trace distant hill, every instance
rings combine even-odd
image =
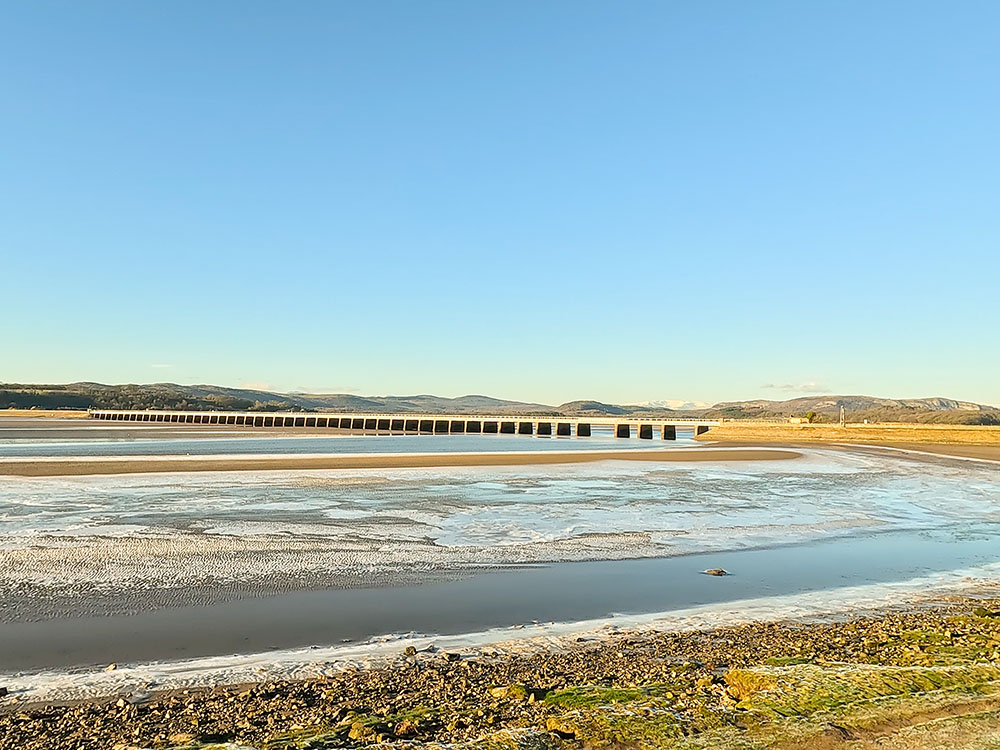
[[[560,413],[568,416],[597,415],[603,416],[608,415],[619,415],[631,413],[633,410],[629,407],[604,403],[596,401],[582,400],[565,403],[555,408]]]
[[[348,394],[288,394],[257,390],[204,385],[179,385],[169,383],[110,385],[88,382],[66,384],[0,384],[0,408],[80,409],[97,408],[120,409],[181,409],[200,410],[315,411],[471,414],[475,413],[520,414],[556,414],[555,407],[534,403],[504,400],[480,395],[447,398],[430,395],[365,397]]]
[[[576,416],[661,416],[745,419],[781,419],[814,413],[816,421],[837,421],[842,404],[851,421],[969,424],[1000,424],[1000,408],[947,398],[889,399],[864,396],[812,396],[781,401],[757,400],[722,402],[705,408],[670,408],[670,404],[686,407],[694,406],[688,401],[653,401],[642,404],[620,405],[591,400],[572,401],[556,406],[473,395],[450,398],[424,394],[408,396],[360,396],[349,394],[284,393],[207,385],[181,385],[168,383],[111,385],[82,382],[67,384],[0,384],[0,408],[81,409],[89,408],[348,412],[553,415]]]
[[[783,401],[755,400],[718,403],[703,413],[735,419],[748,418],[783,418],[793,416],[802,416],[814,411],[818,421],[837,421],[842,405],[849,419],[855,421],[869,420],[873,422],[883,421],[960,424],[1000,424],[1000,409],[987,405],[938,397],[914,399],[891,399],[863,396],[842,396],[826,395],[796,398]]]
[[[712,404],[705,402],[674,400],[651,400],[653,401],[637,402],[623,405],[623,406],[634,407],[649,409],[668,409],[674,411],[681,410],[685,411],[700,410],[710,408]]]

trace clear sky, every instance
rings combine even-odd
[[[411,2],[63,2],[0,0],[0,380],[207,383],[369,394],[475,393],[540,401],[777,398],[821,392],[906,396],[942,395],[1000,404],[1000,2],[967,1],[718,2]]]

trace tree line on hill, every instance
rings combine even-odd
[[[306,411],[291,400],[274,398],[265,400],[242,398],[229,395],[212,393],[200,395],[186,393],[180,388],[158,387],[139,385],[104,386],[99,384],[37,385],[4,384],[0,388],[0,406],[16,409],[79,410],[94,409],[219,411]]]
[[[451,398],[428,395],[402,396],[360,396],[349,394],[278,393],[260,390],[203,385],[181,385],[168,383],[111,385],[87,382],[67,384],[0,384],[0,408],[69,410],[98,409],[144,410],[149,409],[207,411],[300,411],[305,412],[483,414],[535,416],[629,416],[692,418],[763,419],[770,420],[809,416],[809,422],[837,422],[842,405],[850,421],[988,425],[1000,425],[1000,408],[943,398],[913,399],[887,399],[863,396],[814,396],[780,401],[758,400],[719,403],[703,409],[674,410],[657,406],[618,405],[594,401],[573,401],[556,406],[473,395]]]

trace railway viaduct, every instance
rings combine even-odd
[[[721,424],[721,420],[618,417],[579,417],[545,416],[346,413],[260,412],[137,410],[101,410],[89,411],[90,419],[122,423],[206,425],[279,429],[299,428],[347,430],[378,434],[501,434],[590,437],[595,426],[611,427],[615,437],[651,439],[656,435],[665,440],[676,440],[678,428],[692,430],[695,436],[702,434],[712,427]]]

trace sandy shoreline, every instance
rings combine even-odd
[[[0,461],[0,475],[37,477],[174,472],[205,472],[383,468],[387,469],[571,464],[604,461],[693,462],[786,460],[801,457],[800,453],[794,450],[774,448],[718,448],[701,447],[688,449],[579,451],[407,454],[384,454],[312,456],[222,457],[92,458],[7,459]]]

